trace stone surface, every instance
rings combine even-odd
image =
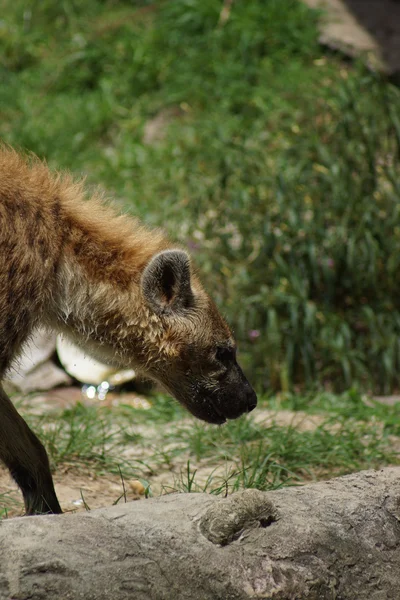
[[[239,600],[249,598],[335,600],[394,600],[399,598],[400,582],[400,468],[394,467],[376,471],[368,471],[324,482],[265,493],[249,490],[224,498],[203,494],[176,495],[120,505],[87,513],[11,519],[2,522],[0,528],[0,600],[48,599],[121,600]]]
[[[57,367],[51,359],[52,354],[54,354],[56,346],[56,333],[43,329],[38,329],[27,343],[22,354],[9,371],[6,382],[10,383],[23,393],[39,390],[48,390],[59,385],[66,385],[70,383],[72,379],[64,371]]]
[[[394,74],[400,72],[400,2],[396,0],[303,0],[308,6],[321,10],[320,29],[320,39],[321,43],[351,56],[361,56],[371,68],[379,70],[387,74]]]

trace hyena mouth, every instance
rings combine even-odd
[[[222,425],[226,423],[227,419],[210,401],[206,404],[193,404],[187,407],[192,414],[196,417],[208,423],[218,425]]]
[[[222,425],[228,420],[233,420],[252,411],[256,406],[256,402],[251,398],[249,402],[242,402],[236,403],[231,401],[228,403],[218,403],[218,400],[210,400],[206,403],[200,406],[196,405],[192,405],[189,409],[195,416],[209,423]]]
[[[248,413],[255,409],[257,404],[257,398],[255,393],[250,387],[244,396],[240,395],[236,397],[229,396],[229,398],[223,398],[212,402],[212,409],[220,419],[224,422],[227,420],[231,420],[236,419],[243,415]]]
[[[189,411],[192,415],[201,420],[211,424],[218,425],[223,425],[227,421],[227,417],[223,413],[223,412],[216,407],[215,404],[208,399],[202,399],[196,398],[189,403],[184,401],[180,401]]]
[[[212,421],[207,421],[214,424],[221,425],[225,423],[226,423],[227,419],[215,406],[211,407],[213,408],[214,414],[212,415],[213,419]]]
[[[193,391],[185,390],[175,390],[169,389],[164,383],[164,388],[180,402],[192,415],[201,420],[214,425],[223,425],[228,420],[232,420],[236,419],[244,414],[251,412],[257,405],[257,398],[255,393],[249,385],[245,388],[244,393],[214,394],[207,393],[207,390],[197,390]]]
[[[253,391],[254,399],[252,395],[246,396],[245,401],[242,398],[234,400],[230,395],[228,401],[226,398],[220,399],[207,396],[197,396],[192,398],[190,402],[182,398],[181,403],[196,417],[210,424],[222,425],[228,420],[233,420],[253,410],[256,406],[257,401]]]

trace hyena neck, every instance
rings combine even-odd
[[[87,240],[86,245],[90,252],[77,253],[67,245],[59,266],[51,316],[52,326],[66,334],[86,349],[88,353],[105,362],[119,366],[139,367],[145,359],[146,347],[144,341],[150,337],[161,342],[162,330],[159,318],[151,313],[143,301],[140,284],[141,272],[156,250],[165,247],[165,243],[160,237],[155,248],[150,244],[146,253],[142,248],[138,249],[134,239],[121,239],[121,246],[117,249],[114,241],[112,245],[97,232],[99,238]],[[143,236],[144,231],[141,227],[139,237]]]
[[[138,281],[133,280],[128,287],[121,288],[111,281],[98,281],[90,279],[82,268],[65,262],[60,268],[59,288],[55,300],[55,311],[52,318],[52,325],[86,349],[89,354],[104,362],[118,366],[134,367],[143,361],[144,340],[148,337],[150,327],[155,338],[162,334],[158,319],[148,311],[141,300],[141,294]]]

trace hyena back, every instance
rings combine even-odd
[[[130,367],[160,383],[197,417],[211,423],[220,424],[256,407],[256,396],[235,360],[236,347],[232,334],[194,272],[187,252],[174,246],[158,231],[147,230],[137,221],[126,216],[119,216],[97,196],[86,199],[81,184],[75,182],[67,175],[52,174],[44,164],[34,158],[28,160],[11,150],[2,148],[0,152],[0,381],[34,328],[41,324],[65,333],[84,347],[93,356],[118,367]],[[22,491],[27,514],[62,512],[55,493],[46,450],[18,413],[0,385],[0,460],[4,462]]]

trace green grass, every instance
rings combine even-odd
[[[182,444],[197,461],[208,457],[214,462],[232,461],[236,464],[235,479],[230,481],[231,488],[254,487],[261,489],[271,489],[291,481],[320,478],[331,473],[342,474],[366,468],[375,468],[382,464],[396,461],[396,451],[392,451],[388,433],[382,430],[382,424],[375,422],[363,423],[343,415],[338,415],[334,418],[325,416],[322,424],[311,431],[301,431],[291,425],[284,426],[276,424],[273,419],[267,424],[255,424],[251,417],[240,419],[220,429],[210,428],[194,423],[190,430],[185,428],[177,433]]]
[[[272,490],[289,485],[295,485],[370,468],[380,468],[386,465],[399,464],[400,436],[398,421],[398,406],[387,406],[376,403],[353,390],[341,395],[323,393],[314,396],[284,395],[261,399],[258,410],[269,409],[263,420],[257,412],[230,422],[221,427],[206,425],[194,419],[169,397],[159,394],[151,398],[152,407],[148,410],[133,409],[123,404],[113,408],[77,405],[71,409],[39,416],[32,413],[28,399],[18,404],[19,410],[46,446],[53,469],[63,472],[90,473],[100,477],[109,474],[116,475],[121,484],[121,492],[115,496],[115,503],[125,500],[125,488],[130,479],[139,479],[145,486],[147,496],[173,492],[205,492],[224,495],[246,488]],[[0,499],[0,516],[4,517],[16,507],[15,494],[1,494]],[[314,424],[302,429],[302,423],[307,415],[315,418]],[[161,489],[157,478],[164,475]],[[304,418],[299,418],[299,411],[304,412]]]
[[[14,498],[13,494],[5,492],[7,493],[0,493],[0,520],[8,517],[9,512],[15,507],[18,506],[18,502]]]
[[[319,414],[323,413],[329,415],[334,419],[350,419],[362,422],[371,423],[379,422],[383,425],[385,432],[398,436],[400,432],[399,413],[400,415],[400,398],[390,406],[367,395],[362,394],[356,389],[351,389],[339,395],[326,392],[316,394],[301,395],[299,394],[285,394],[271,398],[269,401],[271,408],[276,410],[285,409],[297,411],[301,410],[311,414]]]
[[[383,465],[398,463],[398,450],[393,445],[394,435],[399,435],[398,428],[394,427],[393,407],[382,406],[374,413],[354,392],[352,405],[342,396],[319,396],[306,404],[303,397],[291,397],[283,400],[274,398],[261,402],[260,408],[274,407],[306,410],[311,415],[317,414],[320,418],[314,428],[303,431],[289,422],[284,426],[274,419],[274,408],[264,422],[256,422],[251,415],[231,422],[220,428],[200,423],[186,413],[171,414],[170,398],[160,395],[153,398],[153,406],[149,411],[131,410],[128,417],[127,407],[122,406],[115,408],[77,406],[62,413],[40,417],[30,415],[26,403],[23,413],[32,427],[46,445],[52,464],[56,468],[66,465],[100,474],[113,473],[125,478],[139,478],[147,484],[151,495],[152,479],[160,472],[171,471],[171,482],[164,490],[224,492],[250,487],[266,490],[367,468],[377,468]],[[145,459],[126,458],[126,450],[132,455],[132,449]],[[202,481],[197,480],[197,467],[202,469]],[[225,465],[225,472],[222,476],[220,467]]]
[[[184,418],[188,413],[177,401],[170,396],[162,394],[152,394],[152,399],[153,403],[151,411],[149,414],[145,411],[139,411],[128,404],[120,402],[118,411],[120,415],[126,418],[127,422],[139,423],[140,424],[146,423],[150,419],[152,423],[156,423],[160,425]]]
[[[141,444],[141,435],[135,432],[134,428],[127,418],[125,410],[115,411],[107,408],[87,406],[78,403],[74,408],[65,410],[60,414],[38,416],[29,412],[29,399],[23,403],[25,407],[21,411],[32,429],[39,434],[40,438],[46,447],[51,463],[54,468],[67,464],[77,468],[88,467],[99,474],[111,473],[131,478],[143,478],[143,473],[149,471],[149,467],[142,461],[133,459],[123,460],[123,449],[129,444]]]

